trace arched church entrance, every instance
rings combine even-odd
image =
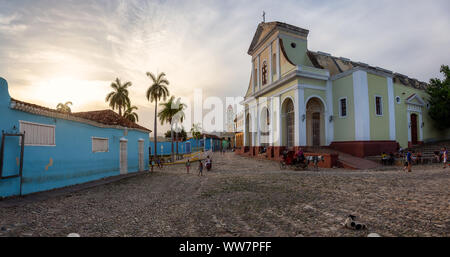
[[[286,98],[282,105],[282,111],[281,109],[282,119],[282,146],[285,146],[289,148],[294,147],[295,141],[295,114],[293,101],[289,98]]]
[[[324,107],[320,99],[313,97],[307,102],[306,109],[306,122],[307,144],[309,146],[320,146],[325,144],[325,136]]]

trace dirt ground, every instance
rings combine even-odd
[[[450,236],[450,169],[444,170],[439,166],[428,166],[416,167],[410,175],[398,169],[379,171],[354,171],[339,169],[322,169],[318,171],[304,171],[280,170],[277,162],[250,159],[228,153],[223,156],[218,153],[213,158],[213,170],[202,177],[197,176],[197,162],[192,165],[190,174],[186,174],[184,166],[167,166],[160,170],[69,194],[48,199],[0,209],[0,236],[65,236],[70,233],[78,233],[82,236],[280,236],[365,236],[372,231],[384,236]],[[368,229],[364,231],[355,231],[343,228],[341,224],[349,213],[355,215],[359,221],[367,224]]]

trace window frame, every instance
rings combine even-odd
[[[348,116],[348,101],[347,97],[342,97],[338,99],[339,109],[338,107],[339,114],[339,118],[347,118]],[[342,115],[342,100],[345,100],[345,107],[346,111],[345,115]]]
[[[19,130],[21,134],[22,132],[22,124],[28,124],[37,126],[48,127],[53,128],[53,144],[30,144],[24,143],[24,146],[39,146],[52,147],[56,146],[56,125],[52,125],[43,123],[31,122],[29,121],[19,120]],[[19,145],[21,145],[21,141],[22,139],[19,140]],[[25,133],[25,138],[27,138],[27,133]]]
[[[375,115],[379,117],[382,117],[384,114],[383,97],[380,95],[374,95],[375,112]],[[380,98],[380,108],[381,114],[378,114],[377,109],[377,98]]]
[[[98,137],[92,136],[91,139],[91,149],[92,153],[105,153],[109,152],[109,138]],[[94,139],[102,140],[106,140],[107,144],[107,150],[105,151],[94,151]]]

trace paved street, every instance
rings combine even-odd
[[[127,178],[107,184],[43,200],[25,203],[0,209],[0,236],[65,236],[70,233],[78,233],[82,236],[365,236],[372,231],[384,236],[450,236],[450,171],[437,166],[417,167],[410,175],[399,170],[379,171],[353,171],[338,169],[322,169],[318,172],[310,171],[280,171],[277,163],[263,160],[252,160],[229,153],[224,156],[217,154],[213,157],[213,170],[202,177],[197,176],[197,162],[191,166],[191,174],[186,174],[184,166],[166,167],[162,170]],[[346,229],[340,225],[348,214],[355,214],[359,221],[367,224],[368,230],[359,232]]]

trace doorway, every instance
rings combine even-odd
[[[412,145],[416,145],[418,144],[417,127],[417,115],[415,114],[411,114],[410,118],[411,122],[411,141]]]
[[[120,143],[120,174],[127,174],[127,140],[121,140]]]
[[[312,126],[313,146],[320,146],[320,113],[318,112],[316,112],[312,114]]]

